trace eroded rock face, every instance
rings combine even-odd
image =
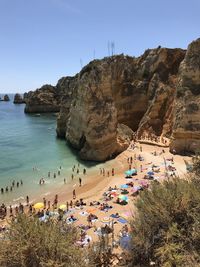
[[[14,99],[13,103],[16,104],[24,104],[25,102],[24,98],[18,93],[16,93],[14,97]]]
[[[49,85],[45,85],[33,92],[31,91],[27,94],[26,99],[27,99],[26,102],[25,112],[28,113],[42,113],[55,112],[59,112],[60,110],[61,96],[56,87]]]
[[[198,40],[190,45],[187,51],[180,49],[157,48],[145,51],[143,55],[137,58],[120,55],[92,61],[86,66],[75,77],[64,77],[59,80],[56,86],[45,86],[35,92],[28,92],[26,112],[47,112],[60,110],[57,120],[57,135],[65,138],[74,147],[78,149],[82,159],[103,161],[125,150],[129,144],[134,130],[138,137],[145,135],[161,136],[171,138],[170,149],[179,152],[185,147],[190,151],[194,151],[199,146],[200,120],[200,104],[199,100],[200,76],[200,41]]]
[[[186,55],[180,66],[179,73],[179,77],[177,87],[177,91],[174,121],[172,134],[170,146],[171,151],[175,150],[177,153],[181,153],[194,152],[198,151],[200,147],[200,39],[198,39],[189,45]]]
[[[127,148],[130,142],[131,136],[124,141],[119,134],[119,125],[123,124],[134,131],[138,131],[138,136],[143,135],[146,131],[156,135],[165,135],[171,133],[171,124],[169,123],[174,99],[176,77],[179,65],[185,56],[185,51],[180,49],[173,49],[157,48],[159,49],[147,50],[140,58],[134,58],[121,55],[94,61],[88,64],[73,81],[72,92],[72,96],[67,103],[63,102],[61,107],[60,118],[58,122],[57,132],[61,132],[72,145],[80,151],[80,156],[84,159],[101,161],[119,153]]]

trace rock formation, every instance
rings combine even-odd
[[[4,95],[3,101],[10,101],[10,99],[8,95],[6,95],[8,94]]]
[[[49,85],[45,85],[33,92],[31,90],[26,96],[26,103],[25,112],[28,113],[42,113],[55,112],[59,112],[61,100],[60,93],[54,86]]]
[[[24,99],[20,94],[16,93],[14,97],[14,99],[13,103],[16,104],[21,104],[25,103],[25,100]]]
[[[25,112],[55,112],[60,110],[57,120],[57,136],[64,137],[74,147],[78,149],[82,159],[103,161],[119,153],[127,148],[134,131],[138,137],[147,135],[167,137],[171,139],[170,149],[175,150],[179,153],[185,150],[196,151],[200,141],[199,93],[200,89],[200,41],[198,40],[190,45],[187,51],[180,49],[159,48],[146,50],[144,54],[137,58],[121,55],[109,57],[91,62],[86,66],[75,77],[64,77],[58,81],[56,86],[45,86],[33,92],[28,92]]]
[[[177,87],[176,103],[175,110],[172,134],[171,138],[170,147],[171,152],[174,150],[178,153],[184,153],[198,151],[199,153],[200,145],[200,39],[198,39],[191,43],[188,48],[184,59],[180,65],[179,72]]]

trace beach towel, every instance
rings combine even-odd
[[[119,218],[117,221],[123,224],[125,224],[129,222],[127,220],[123,218]]]
[[[83,211],[79,213],[81,216],[87,216],[88,214],[88,212],[84,211]]]
[[[113,218],[119,218],[119,215],[113,214],[111,214],[110,217]]]

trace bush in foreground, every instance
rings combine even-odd
[[[9,232],[5,236],[5,237],[0,243],[0,266],[3,267],[84,267],[86,266],[83,255],[83,252],[75,245],[77,240],[77,233],[76,229],[68,226],[63,227],[59,224],[56,224],[52,222],[42,223],[37,219],[28,217],[24,215],[22,215],[17,218],[17,222],[13,222],[11,223]]]
[[[161,184],[153,183],[150,190],[142,192],[136,203],[137,211],[136,216],[132,222],[133,236],[133,266],[139,265],[143,267],[152,265],[166,267],[187,267],[191,266],[195,267],[200,266],[200,186],[192,180],[176,179],[167,181]]]

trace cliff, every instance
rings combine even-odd
[[[178,153],[184,153],[199,151],[200,145],[200,39],[198,39],[191,43],[188,48],[184,59],[180,64],[178,81],[177,85],[176,104],[174,112],[174,116],[173,127],[170,145],[170,150],[173,151],[174,150]]]
[[[33,92],[31,90],[26,96],[26,102],[25,113],[42,113],[55,112],[59,112],[60,108],[61,100],[60,92],[56,89],[56,87],[49,85],[45,85]]]
[[[86,65],[75,77],[64,77],[59,80],[56,86],[47,86],[27,94],[26,112],[54,112],[60,110],[57,122],[57,136],[64,137],[74,147],[78,149],[82,159],[103,161],[119,153],[127,148],[134,131],[140,137],[146,135],[166,137],[170,139],[170,149],[179,153],[186,150],[192,152],[196,151],[200,141],[199,110],[200,72],[200,40],[192,42],[187,51],[180,49],[159,48],[146,50],[144,54],[137,58],[122,55],[107,57],[101,60],[95,60]]]

